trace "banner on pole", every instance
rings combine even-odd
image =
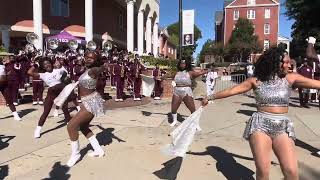
[[[194,10],[183,10],[183,26],[182,30],[183,46],[187,46],[194,45]]]

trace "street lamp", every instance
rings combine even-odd
[[[182,0],[179,0],[179,60],[182,60]]]

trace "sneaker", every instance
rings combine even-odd
[[[39,105],[43,105],[45,103],[43,101],[39,101],[38,103]]]
[[[34,138],[40,138],[41,134],[41,128],[39,128],[37,127],[34,132]]]
[[[318,151],[317,154],[320,155],[320,151]]]
[[[120,103],[121,102],[125,101],[123,99],[119,99]]]
[[[75,155],[73,155],[71,156],[67,163],[67,166],[70,167],[74,166],[79,160],[81,156],[79,153]]]
[[[92,151],[88,153],[88,156],[91,157],[102,157],[106,154],[102,151],[100,152]]]
[[[59,115],[59,113],[57,109],[55,109],[53,115],[54,117],[58,117]]]
[[[76,102],[80,103],[83,101],[79,100]]]
[[[16,102],[13,103],[14,106],[18,106],[18,103]]]
[[[115,102],[119,102],[121,100],[116,98],[115,101]]]
[[[141,101],[141,98],[136,98],[136,101]]]
[[[33,101],[32,105],[37,105],[39,103],[37,101]]]
[[[155,97],[154,100],[161,100],[161,98],[159,97]]]

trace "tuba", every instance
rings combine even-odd
[[[78,47],[78,42],[75,40],[70,40],[68,43],[68,47],[72,50],[76,50]]]
[[[52,50],[54,50],[58,48],[59,42],[57,39],[50,39],[46,42],[48,43],[48,48]]]
[[[39,36],[37,34],[33,33],[29,33],[26,35],[26,39],[28,43],[25,47],[25,51],[28,53],[33,53],[35,50],[34,44],[39,40]]]
[[[91,51],[95,51],[97,47],[95,42],[93,41],[89,41],[86,46],[88,50],[89,49]]]
[[[109,52],[107,51],[111,50],[113,45],[112,45],[111,41],[107,41],[104,43],[103,44],[102,48],[103,50]]]

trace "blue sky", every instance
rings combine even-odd
[[[223,0],[183,0],[183,9],[195,9],[195,22],[202,32],[202,39],[198,40],[198,47],[196,51],[195,56],[200,52],[203,45],[207,39],[214,39],[214,15],[215,11],[222,10],[223,8]],[[178,21],[178,12],[179,0],[160,0],[160,26],[163,27],[167,26],[173,23]],[[286,10],[283,4],[281,7],[280,22],[280,34],[287,37],[291,38],[291,28],[293,21],[288,19],[284,14]],[[282,5],[286,0],[281,0]]]

